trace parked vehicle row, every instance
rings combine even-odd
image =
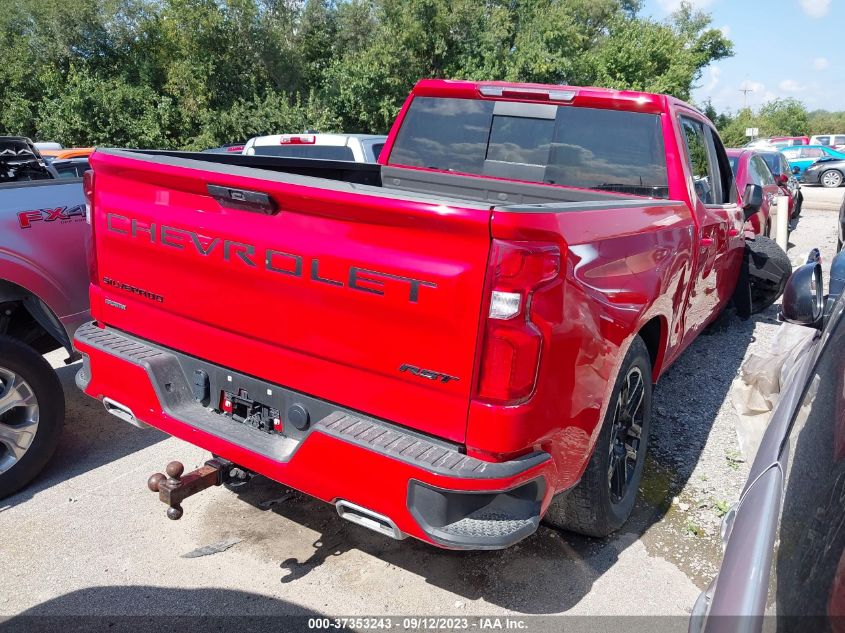
[[[831,159],[841,160],[845,159],[845,153],[836,151],[836,150],[825,146],[816,145],[797,148],[788,148],[781,151],[789,162],[793,170],[798,169],[794,173],[800,178],[806,169],[818,161],[824,159]]]

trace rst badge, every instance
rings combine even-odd
[[[62,223],[73,220],[80,221],[84,220],[85,214],[85,209],[84,205],[75,205],[73,206],[65,206],[24,211],[18,213],[18,220],[21,229],[27,229],[32,227],[33,223],[38,222],[53,222],[58,221]]]

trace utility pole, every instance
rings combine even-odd
[[[743,109],[747,109],[747,95],[749,92],[753,92],[754,90],[750,88],[746,88],[738,90],[743,93],[744,102]]]

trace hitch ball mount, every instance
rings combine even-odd
[[[203,466],[184,475],[184,465],[178,461],[168,463],[165,470],[166,474],[156,473],[150,476],[147,482],[147,486],[150,490],[159,494],[159,500],[169,506],[166,513],[168,518],[172,520],[179,520],[183,515],[184,511],[181,504],[188,497],[198,493],[212,486],[217,486],[232,479],[238,479],[241,470],[232,463],[221,458],[214,458],[205,462]]]

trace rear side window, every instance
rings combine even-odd
[[[824,156],[824,151],[820,148],[802,148],[800,154],[801,158],[818,158]]]
[[[816,137],[816,143],[822,145],[829,145],[830,143],[830,137],[828,136],[820,136]]]
[[[290,145],[266,146],[257,145],[253,147],[255,155],[300,158],[305,158],[331,160],[354,161],[354,155],[351,148],[344,146],[316,145],[299,145],[294,144]]]
[[[495,101],[416,97],[408,110],[390,156],[389,164],[412,166],[477,175],[485,175],[525,181],[613,191],[646,196],[668,198],[668,181],[660,117],[653,114],[564,106],[527,106],[523,117],[518,107],[497,107]]]
[[[833,144],[836,145],[845,145],[845,135],[840,135],[842,136],[838,136],[834,137],[834,141]]]

